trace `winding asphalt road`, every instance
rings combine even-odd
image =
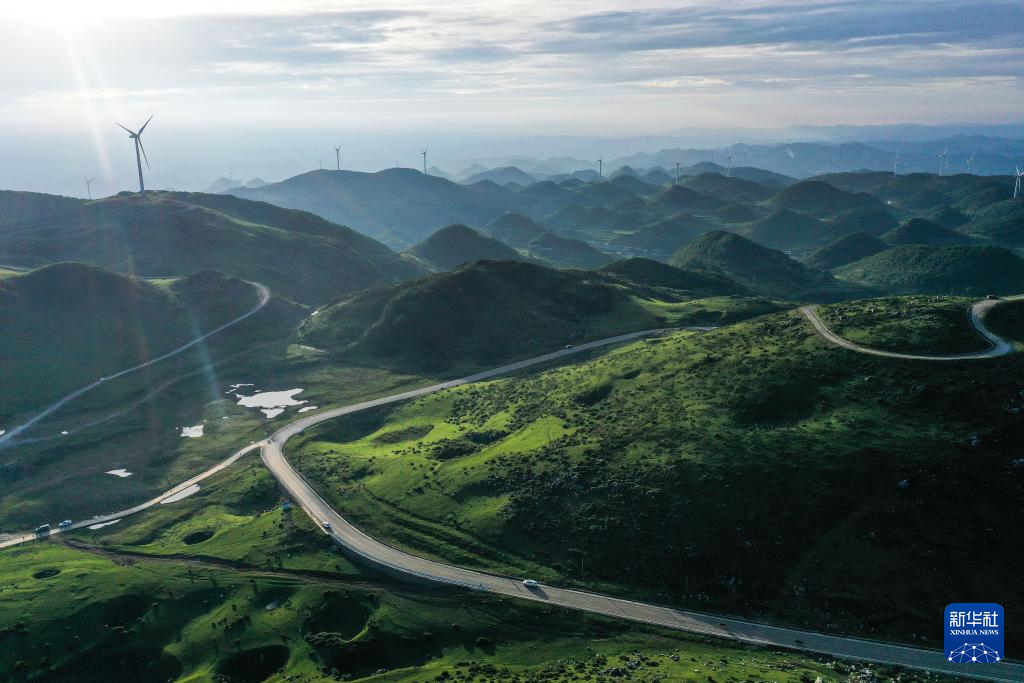
[[[261,444],[262,460],[285,491],[344,551],[393,574],[405,575],[416,579],[545,603],[689,632],[721,637],[760,645],[785,647],[843,658],[918,668],[960,676],[1007,682],[1024,680],[1024,663],[1010,662],[964,666],[948,662],[942,652],[855,638],[830,635],[774,626],[616,598],[599,594],[541,585],[528,587],[520,580],[475,571],[416,556],[383,543],[362,532],[334,510],[285,458],[282,448],[290,438],[319,423],[375,407],[419,397],[453,387],[491,378],[586,350],[634,339],[660,331],[636,333],[599,341],[512,364],[467,377],[365,402],[330,410],[298,420],[280,429]]]
[[[257,304],[244,314],[170,351],[147,361],[99,379],[66,395],[48,406],[21,424],[0,435],[0,449],[13,446],[15,437],[27,430],[35,424],[86,393],[110,381],[153,365],[181,353],[226,329],[246,319],[262,310],[270,300],[271,294],[270,289],[260,283],[248,282],[257,290],[259,298]]]
[[[815,306],[804,306],[799,310],[811,323],[822,338],[834,345],[861,353],[899,359],[933,361],[955,361],[994,358],[1006,355],[1014,351],[1013,344],[997,335],[987,328],[982,319],[991,308],[1005,301],[1021,300],[1024,294],[997,299],[985,299],[973,304],[970,313],[970,321],[975,330],[990,343],[990,347],[983,351],[953,354],[928,355],[893,352],[863,346],[842,338],[831,331],[817,313]]]

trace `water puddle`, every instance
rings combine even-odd
[[[302,405],[309,401],[303,400],[296,400],[295,396],[305,390],[301,388],[278,391],[259,392],[250,396],[235,393],[239,405],[246,407],[260,409],[268,419],[275,417],[283,413],[287,407]]]
[[[114,520],[90,525],[87,528],[91,530],[96,530],[108,526],[115,524],[121,521],[119,518]]]
[[[161,500],[161,504],[168,504],[180,501],[194,494],[200,490],[199,484],[194,484],[176,493]]]
[[[203,436],[204,424],[200,424],[194,426],[181,428],[181,437],[195,438],[199,438]]]

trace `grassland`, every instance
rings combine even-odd
[[[1024,471],[1014,463],[1022,438],[1020,360],[1015,357],[945,366],[941,375],[928,365],[865,356],[824,345],[796,312],[770,315],[703,334],[682,333],[634,344],[596,359],[534,375],[457,388],[401,406],[356,415],[321,426],[292,447],[295,462],[336,507],[368,532],[421,554],[486,570],[723,611],[872,636],[933,638],[934,597],[954,583],[968,592],[990,586],[1014,586],[1012,548],[996,540],[1014,535]],[[970,548],[958,541],[965,521],[949,500],[954,493],[975,501],[968,524],[980,537]],[[1008,588],[999,598],[1017,605],[1017,592]]]
[[[988,311],[984,322],[989,329],[999,335],[1014,342],[1018,350],[1024,349],[1024,301],[1007,301]]]
[[[820,307],[819,314],[832,331],[840,337],[868,347],[891,351],[927,354],[961,353],[985,350],[990,344],[976,332],[970,322],[970,307],[977,299],[968,297],[926,296],[907,296],[849,302]]]

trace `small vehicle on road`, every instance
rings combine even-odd
[[[49,523],[38,526],[35,530],[35,535],[45,535],[49,534],[51,530],[51,527]]]
[[[64,529],[69,528],[72,524],[72,520],[68,519],[61,521],[58,525],[59,529]]]
[[[521,583],[528,588],[535,588],[539,585],[537,581],[533,579],[524,579]]]
[[[1000,297],[996,295],[992,294],[985,295],[987,300],[998,300]]]
[[[572,344],[567,344],[565,347],[565,349],[569,350],[574,348],[574,345]]]
[[[329,531],[332,527],[330,522],[328,521],[323,521],[322,520],[321,525],[324,529]]]

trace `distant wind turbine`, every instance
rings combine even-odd
[[[971,153],[973,154],[965,161],[967,169],[967,173],[970,174],[971,172],[971,165],[973,162],[975,158],[975,153]]]
[[[85,174],[84,178],[87,188],[87,196],[90,201],[92,199],[91,194],[91,183],[95,181],[95,178],[90,178]]]
[[[741,151],[742,157],[742,164],[745,168],[746,166],[746,159],[747,151],[748,150],[744,149]]]
[[[429,147],[427,145],[421,153],[423,160],[423,174],[427,176],[427,158]]]
[[[333,147],[335,152],[336,152],[336,162],[337,170],[340,171],[340,153],[341,145]]]
[[[603,157],[602,157],[598,159],[599,167],[599,177],[603,179]]]
[[[897,152],[894,159],[893,166],[893,172],[895,176],[897,173],[897,169],[900,162],[900,154]]]
[[[1024,177],[1024,172],[1021,171],[1019,167],[1016,170],[1016,176],[1013,197],[1016,198],[1020,197],[1021,191],[1022,177]]]
[[[726,177],[731,177],[731,173],[732,161],[733,157],[730,153],[727,158],[728,165],[727,166],[727,172]]]
[[[939,163],[939,170],[938,175],[941,176],[943,175],[946,162],[946,158],[948,153],[948,145],[940,155],[938,155]]]
[[[129,137],[133,140],[135,148],[137,162],[140,193],[144,193],[145,191],[142,167],[142,160],[145,158],[147,169],[150,168],[141,139],[142,134],[154,116],[152,114],[137,132],[131,130],[119,123],[114,123],[129,133]]]
[[[842,157],[842,153],[843,149],[841,145],[838,149],[836,164],[836,168],[835,173],[838,174],[840,173]]]
[[[676,160],[675,165],[675,182],[674,184],[678,185],[679,180],[680,168],[680,162]]]

